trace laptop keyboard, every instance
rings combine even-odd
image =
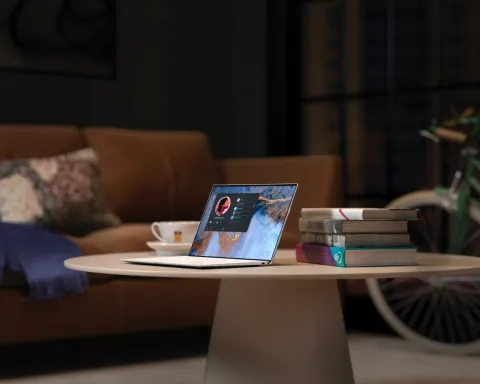
[[[178,256],[168,256],[164,257],[154,257],[148,258],[149,262],[166,264],[167,265],[184,265],[199,266],[206,265],[210,266],[223,265],[230,265],[252,263],[252,260],[238,259],[226,259],[206,257],[179,256]]]

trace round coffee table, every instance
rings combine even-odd
[[[342,384],[353,384],[354,380],[337,284],[337,280],[394,277],[418,277],[436,275],[457,275],[480,274],[480,260],[470,257],[433,254],[417,254],[418,266],[406,267],[382,267],[340,268],[310,264],[296,263],[294,250],[279,250],[273,266],[202,270],[130,264],[120,261],[124,258],[145,257],[153,254],[147,253],[110,254],[71,258],[64,263],[67,268],[87,272],[145,277],[209,279],[221,279],[220,287],[204,379],[204,384],[315,384],[321,383]]]

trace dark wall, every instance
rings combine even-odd
[[[266,83],[265,0],[239,0],[232,2],[217,0],[202,2],[195,0],[144,0],[140,1],[118,0],[118,75],[115,81],[26,74],[0,71],[0,121],[14,123],[39,123],[52,124],[69,123],[83,125],[95,124],[148,129],[202,130],[209,135],[216,157],[261,156],[266,154]]]
[[[265,0],[241,0],[235,1],[213,0],[206,2],[195,0],[174,0],[170,5],[171,19],[179,21],[169,26],[170,45],[169,98],[168,120],[171,126],[186,127],[197,127],[210,134],[215,151],[219,156],[261,156],[266,154],[266,11]]]

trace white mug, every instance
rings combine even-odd
[[[159,241],[167,243],[193,243],[194,238],[200,223],[199,221],[173,221],[171,222],[153,222],[151,225],[151,229],[152,233]]]

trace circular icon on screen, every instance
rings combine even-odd
[[[223,215],[228,211],[231,205],[231,201],[230,197],[226,196],[224,197],[222,197],[217,203],[215,209],[215,211],[218,216],[222,216]]]

